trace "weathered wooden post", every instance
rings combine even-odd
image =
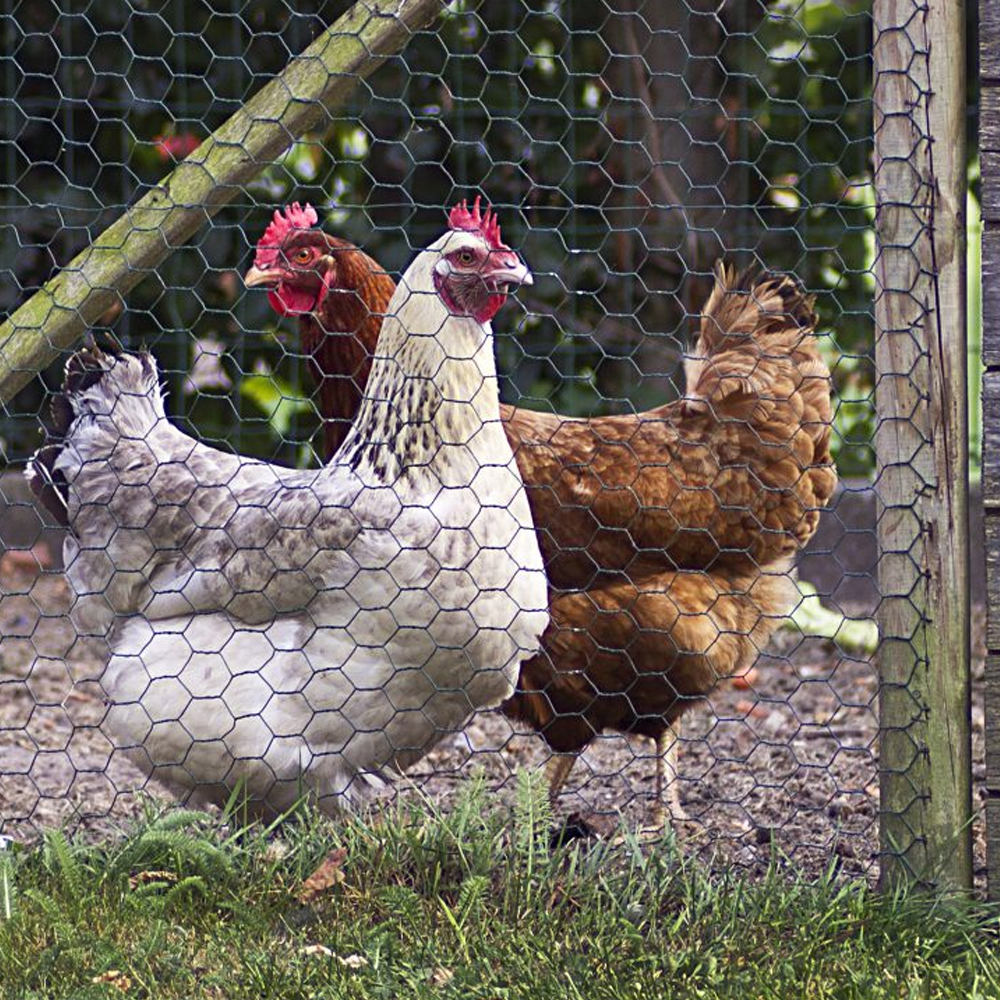
[[[27,381],[79,338],[102,314],[196,232],[212,216],[309,129],[316,127],[330,110],[342,105],[349,93],[388,57],[402,50],[414,31],[426,26],[443,7],[441,0],[360,0],[203,143],[158,186],[138,202],[0,326],[0,406],[8,402]]]
[[[983,465],[982,484],[986,530],[987,591],[987,637],[985,729],[987,782],[986,819],[988,882],[989,897],[994,900],[1000,899],[1000,7],[992,0],[980,0],[980,134],[983,232],[982,253],[982,351],[985,370],[983,377]]]
[[[878,243],[876,304],[877,434],[880,564],[880,727],[882,885],[907,881],[942,890],[971,889],[970,607],[968,561],[968,453],[966,319],[966,269],[965,12],[962,0],[874,0],[874,85],[876,225]]]

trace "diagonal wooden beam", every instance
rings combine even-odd
[[[351,91],[389,56],[402,50],[414,32],[428,25],[443,8],[443,0],[360,0],[204,142],[154,189],[135,204],[0,326],[0,407],[9,402],[20,388],[73,344],[115,301],[128,292],[241,191],[244,186],[329,113],[343,105]]]

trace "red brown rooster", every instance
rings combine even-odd
[[[576,757],[603,729],[645,735],[658,742],[656,821],[662,822],[667,767],[675,767],[677,723],[682,713],[720,680],[749,667],[798,596],[788,574],[795,551],[810,538],[837,481],[829,455],[830,375],[815,346],[813,303],[789,277],[740,278],[720,264],[694,351],[686,362],[687,396],[645,413],[585,420],[503,406],[501,417],[524,479],[551,586],[551,623],[543,639],[543,652],[523,665],[517,692],[503,707],[509,717],[532,724],[556,754],[548,764],[552,793],[556,796]],[[327,450],[338,447],[364,390],[381,321],[395,287],[390,275],[361,250],[318,229],[312,207],[295,205],[276,215],[262,238],[245,283],[268,288],[271,304],[280,315],[298,317],[301,339],[319,381]],[[671,812],[682,815],[676,782],[668,788]]]

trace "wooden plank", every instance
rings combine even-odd
[[[1000,222],[1000,184],[998,180],[1000,176],[1000,153],[988,151],[983,151],[980,156],[981,170],[984,181],[982,191],[982,213],[984,221]]]
[[[988,894],[991,900],[1000,901],[1000,656],[1000,546],[1000,373],[986,371],[983,380],[983,486],[986,509],[985,530],[985,556],[987,564],[987,655],[985,681],[985,744],[987,779],[987,796],[985,812],[987,850]],[[981,130],[985,130],[985,137],[981,137],[981,172],[984,227],[982,249],[983,362],[988,367],[1000,367],[1000,7],[995,0],[980,0]]]
[[[979,0],[980,71],[980,76],[984,79],[1000,80],[1000,30],[1000,5],[994,0]]]
[[[988,368],[1000,368],[1000,222],[985,222],[983,227],[982,248],[982,363]],[[1000,176],[991,178],[994,185],[1000,183]]]
[[[1000,515],[1000,372],[988,371],[983,374],[982,388],[983,444],[982,477],[982,486],[984,507],[990,515]],[[998,608],[1000,608],[1000,591],[998,591]]]
[[[986,826],[988,886],[987,892],[990,900],[1000,900],[1000,864],[996,864],[1000,856],[1000,741],[997,737],[1000,723],[1000,655],[992,654],[987,656],[985,666],[986,773],[986,790],[987,794],[985,814]]]
[[[879,250],[876,269],[877,454],[879,463],[880,620],[880,754],[882,886],[911,882],[942,890],[968,890],[972,884],[969,599],[966,309],[964,4],[950,0],[931,0],[921,18],[905,0],[876,0],[874,62],[876,231]]]
[[[982,188],[982,208],[984,220],[1000,222],[1000,79],[992,81],[983,81],[980,94],[980,145]],[[994,25],[994,34],[991,39],[987,34],[989,27],[981,24],[981,47],[985,54],[986,47],[992,48],[992,56],[1000,52],[1000,25]],[[984,0],[985,6],[996,8],[995,0]]]
[[[69,347],[114,303],[199,229],[214,214],[297,139],[343,104],[350,92],[389,56],[402,50],[414,31],[428,24],[442,8],[440,0],[399,0],[382,10],[370,0],[360,0],[308,48],[207,139],[160,184],[138,202],[0,326],[0,407],[7,402],[31,377]]]
[[[1000,81],[983,84],[980,95],[980,149],[996,153],[1000,151]]]
[[[1000,654],[1000,616],[995,613],[997,605],[997,597],[1000,593],[1000,516],[995,512],[989,512],[985,520],[985,551],[988,599],[990,603],[987,616],[986,633],[986,644],[988,652]],[[1000,753],[1000,744],[996,749]]]

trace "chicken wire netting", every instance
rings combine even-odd
[[[263,291],[243,282],[275,210],[314,205],[317,227],[362,249],[392,281],[444,231],[450,206],[481,193],[533,275],[494,320],[502,401],[522,409],[572,418],[623,417],[598,427],[586,448],[554,424],[522,434],[518,458],[539,517],[562,633],[541,653],[572,697],[540,684],[541,715],[490,708],[439,736],[396,786],[400,794],[446,805],[478,769],[501,801],[513,799],[517,772],[547,766],[550,778],[581,749],[554,802],[556,820],[601,837],[620,816],[636,831],[655,823],[659,798],[684,849],[759,871],[778,855],[804,871],[877,872],[879,841],[876,517],[872,23],[868,3],[845,0],[780,0],[739,4],[620,1],[615,4],[455,2],[296,143],[100,319],[128,350],[148,347],[162,371],[172,422],[196,439],[230,453],[317,470],[357,409],[369,353],[334,328],[316,342]],[[2,17],[2,308],[12,312],[215,130],[347,8],[345,4],[165,4],[22,4]],[[33,500],[22,475],[61,382],[68,351],[0,411],[0,832],[20,840],[62,822],[104,836],[144,806],[175,797],[143,767],[142,737],[124,742],[106,722],[118,706],[106,678],[107,644],[80,632],[70,612],[80,599],[63,572],[63,529]],[[226,774],[204,768],[200,751],[253,720],[225,714],[226,688],[251,671],[266,690],[256,709],[260,757],[333,715],[360,730],[348,707],[316,704],[303,683],[285,688],[245,651],[218,671],[132,664],[141,682],[130,695],[155,727],[180,726],[192,743],[173,765],[220,803],[239,782],[239,753]],[[691,403],[691,358],[703,321],[731,338],[741,379],[760,378],[755,405],[707,415]],[[795,276],[815,299],[816,325],[791,284],[733,286],[731,315],[708,310],[716,261]],[[155,503],[181,509],[193,499],[151,490]],[[755,336],[772,321],[789,335],[766,343]],[[644,433],[628,417],[661,406]],[[709,418],[722,423],[704,439],[685,438]],[[351,637],[361,649],[379,645],[378,630]],[[663,543],[640,526],[650,508]],[[221,713],[209,739],[199,727],[206,715]],[[828,448],[822,401],[833,398]],[[234,546],[261,544],[232,530]]]

